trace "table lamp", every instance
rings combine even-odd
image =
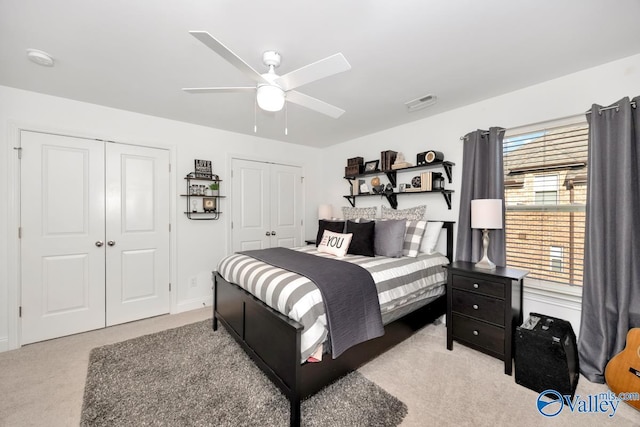
[[[331,204],[320,204],[318,210],[318,218],[328,220],[332,219],[333,215],[333,208]]]
[[[471,228],[483,230],[483,258],[475,264],[475,268],[494,270],[497,266],[488,258],[489,234],[490,229],[503,229],[503,203],[502,199],[477,199],[471,201]]]

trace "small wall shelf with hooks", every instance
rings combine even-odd
[[[452,167],[456,164],[448,161],[441,161],[423,165],[409,167],[400,169],[380,171],[373,171],[351,176],[345,176],[344,179],[348,181],[353,189],[352,181],[356,180],[361,177],[379,175],[384,173],[387,177],[393,189],[397,187],[397,173],[410,172],[416,170],[421,170],[433,168],[442,168],[446,175],[449,184],[452,182]],[[452,196],[453,190],[441,188],[432,190],[399,192],[391,191],[385,191],[378,193],[368,193],[345,195],[343,197],[348,200],[351,206],[355,207],[357,197],[379,196],[385,197],[393,209],[397,209],[398,204],[397,199],[398,195],[420,194],[431,193],[441,193],[450,210],[452,206]]]
[[[222,212],[220,210],[220,201],[226,197],[220,195],[220,183],[223,182],[214,175],[210,178],[195,177],[195,173],[192,172],[185,177],[186,183],[186,193],[179,196],[186,198],[186,208],[185,213],[190,220],[218,220]]]

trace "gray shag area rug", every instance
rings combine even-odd
[[[209,320],[97,348],[91,351],[81,418],[81,426],[138,426],[155,425],[178,426],[287,426],[289,422],[289,403],[285,397],[255,365],[222,326],[214,333]],[[302,403],[302,426],[397,426],[407,413],[406,405],[358,373],[353,372]]]

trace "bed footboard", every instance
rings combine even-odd
[[[311,395],[409,337],[417,330],[446,313],[446,296],[442,295],[432,302],[410,314],[385,326],[385,334],[378,338],[361,343],[344,352],[339,358],[333,359],[329,356],[318,363],[300,363],[300,345],[302,325],[274,310],[237,285],[228,282],[215,271],[214,276],[214,306],[213,327],[215,331],[220,321],[256,364],[285,395],[290,402],[290,426],[300,426],[300,401]]]
[[[256,364],[287,397],[291,404],[291,415],[290,420],[292,426],[300,424],[300,402],[302,397],[300,386],[300,343],[303,326],[267,306],[252,295],[234,284],[230,284],[216,272],[214,276],[214,306],[213,327],[216,331],[218,322],[222,323],[229,332]]]

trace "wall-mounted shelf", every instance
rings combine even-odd
[[[219,204],[220,200],[225,198],[225,196],[219,196],[219,188],[217,194],[218,195],[196,194],[195,186],[207,187],[212,183],[219,183],[223,181],[219,179],[194,177],[192,172],[184,178],[186,181],[186,194],[179,195],[186,198],[186,211],[184,212],[189,220],[218,220],[221,213]],[[192,182],[199,182],[197,185]]]
[[[393,170],[365,172],[357,175],[344,177],[351,185],[351,181],[366,176],[378,175],[384,172],[393,188],[397,188],[397,173],[410,172],[416,170],[421,170],[433,168],[442,168],[446,175],[449,183],[452,183],[452,167],[456,164],[448,161],[441,161],[428,164]],[[348,200],[351,206],[355,207],[356,203],[356,198],[360,197],[375,196],[385,197],[393,209],[397,209],[397,195],[403,195],[414,194],[437,193],[442,194],[449,209],[452,207],[452,196],[453,190],[443,189],[436,189],[438,190],[420,191],[396,192],[369,193],[346,195],[342,197]]]

